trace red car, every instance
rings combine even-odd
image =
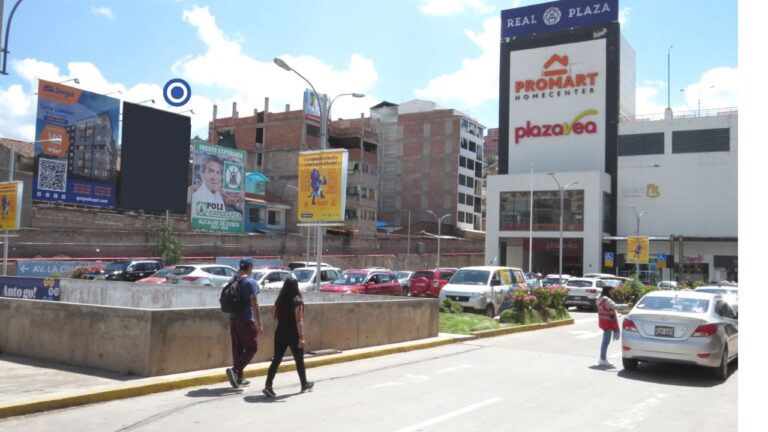
[[[343,293],[401,296],[404,291],[394,272],[386,270],[347,270],[329,284],[320,287],[320,292]]]
[[[177,266],[169,266],[161,269],[156,272],[148,277],[141,279],[137,280],[136,283],[141,283],[162,284],[167,282],[166,276]]]
[[[443,286],[447,284],[450,279],[456,271],[456,269],[444,269],[427,270],[417,271],[411,276],[410,281],[409,296],[421,296],[437,298]]]

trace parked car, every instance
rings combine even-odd
[[[631,281],[632,279],[616,275],[604,273],[587,273],[581,277],[588,278],[596,278],[601,280],[605,283],[606,282],[612,282],[605,285],[610,285],[615,287],[619,287],[624,284]]]
[[[345,293],[401,296],[403,293],[402,287],[397,278],[395,272],[384,270],[347,270],[329,284],[320,287],[320,292],[335,293]]]
[[[456,270],[452,269],[436,269],[434,270],[423,270],[415,272],[411,279],[411,283],[408,295],[413,296],[421,296],[438,298],[441,290],[449,281],[451,277],[455,274]]]
[[[565,307],[576,306],[579,308],[587,307],[593,310],[597,311],[597,299],[600,297],[604,284],[603,280],[596,278],[574,278],[568,280],[565,285],[569,292],[565,299]]]
[[[726,302],[731,308],[734,312],[737,318],[738,316],[738,286],[702,286],[694,289],[694,292],[699,292],[712,293],[721,295]]]
[[[317,271],[316,267],[297,267],[290,273],[298,282],[300,291],[305,292],[315,291],[316,281],[315,275]],[[321,287],[329,283],[336,278],[342,273],[341,269],[327,266],[323,266],[321,269],[321,276],[320,283]],[[279,290],[283,285],[283,281],[267,283],[263,287],[263,289],[272,290],[276,289]]]
[[[519,288],[525,288],[524,275],[522,269],[511,267],[485,266],[461,268],[452,276],[450,280],[440,291],[439,299],[449,298],[469,310],[480,311],[490,317],[494,317],[502,304],[511,292]]]
[[[220,264],[187,264],[176,266],[172,272],[167,277],[170,284],[194,285],[223,287],[237,274],[237,270],[229,266]]]
[[[113,281],[125,281],[134,282],[138,280],[152,275],[163,267],[162,261],[158,260],[122,260],[109,263],[102,271],[103,279]]]
[[[410,279],[414,273],[413,271],[397,271],[396,276],[401,285],[403,289],[403,295],[408,295],[410,286]]]
[[[557,274],[548,274],[542,281],[542,287],[557,286],[557,285],[564,286],[568,280],[572,278],[570,275],[563,274],[562,277]]]
[[[169,266],[161,269],[149,276],[138,280],[135,282],[139,283],[162,284],[167,282],[167,277],[170,273],[176,266]]]
[[[301,262],[292,262],[288,263],[288,269],[293,270],[297,268],[308,267],[314,267],[318,266],[316,262],[303,261]],[[321,267],[333,267],[329,264],[325,263],[321,263]]]
[[[710,367],[718,379],[723,380],[727,379],[729,372],[729,363],[738,357],[738,322],[734,313],[722,297],[716,294],[691,291],[654,291],[644,295],[622,322],[622,360],[624,368],[628,370],[636,369],[639,361],[689,364]]]
[[[678,283],[675,281],[660,281],[657,285],[657,289],[662,290],[673,290],[677,289]]]
[[[291,272],[287,270],[277,269],[260,269],[258,270],[254,269],[251,274],[251,276],[257,283],[260,287],[264,287],[267,284],[273,283],[274,284],[280,284],[280,288],[282,287],[282,283],[291,275]]]

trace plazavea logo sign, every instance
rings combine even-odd
[[[502,11],[502,22],[501,37],[505,38],[527,34],[550,31],[563,28],[583,26],[618,21],[618,0],[572,0],[567,2],[559,1],[512,9]]]
[[[515,144],[519,144],[521,140],[528,138],[551,137],[567,136],[572,133],[576,135],[589,134],[596,134],[598,130],[597,124],[593,121],[589,120],[585,120],[585,116],[598,115],[598,111],[594,109],[589,109],[580,113],[569,122],[565,122],[556,124],[550,124],[536,125],[532,124],[530,120],[526,122],[525,126],[519,126],[514,128]]]
[[[568,55],[553,54],[544,64],[541,76],[535,79],[515,80],[514,85],[514,94],[513,101],[566,97],[582,94],[594,94],[598,79],[599,72],[571,73]]]

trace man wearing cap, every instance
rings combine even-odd
[[[240,292],[243,302],[251,305],[240,312],[230,314],[230,330],[232,346],[233,367],[226,370],[227,377],[233,388],[248,385],[249,381],[245,380],[243,376],[243,370],[250,362],[257,351],[257,337],[263,332],[257,299],[260,289],[257,283],[251,276],[253,264],[250,258],[243,258],[239,264],[238,280]]]

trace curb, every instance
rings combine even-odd
[[[478,338],[484,338],[517,333],[562,326],[575,324],[573,318],[563,320],[558,320],[547,323],[530,324],[498,329],[473,332],[470,334]]]
[[[0,419],[10,417],[121,399],[185,388],[226,382],[227,378],[223,367],[204,371],[187,373],[182,376],[168,377],[156,377],[144,379],[140,382],[117,385],[107,389],[86,391],[76,393],[42,397],[15,402],[0,404]],[[395,344],[381,348],[364,348],[355,351],[310,358],[305,358],[305,367],[310,368],[375,357],[451,344],[455,342],[454,338],[439,336],[428,340]],[[268,361],[248,366],[244,371],[244,376],[249,377],[265,376],[269,365]],[[282,364],[278,370],[282,372],[295,370],[295,363],[291,361]]]

